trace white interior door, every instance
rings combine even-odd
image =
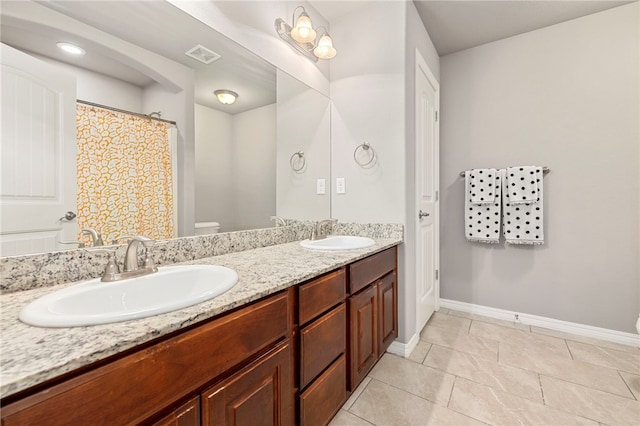
[[[2,92],[1,96],[0,183],[0,255],[7,256],[70,248],[75,246],[60,244],[61,241],[77,240],[77,221],[60,220],[68,211],[76,213],[76,82],[74,77],[24,53],[3,44],[0,47],[1,82]]]
[[[417,209],[415,213],[416,227],[416,273],[417,299],[416,316],[417,320],[416,329],[420,332],[434,311],[438,308],[439,292],[439,207],[438,196],[439,174],[439,126],[438,122],[439,96],[439,84],[418,51],[416,49],[415,64],[415,81],[416,163],[416,201]]]

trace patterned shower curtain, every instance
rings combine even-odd
[[[171,150],[168,124],[136,116],[77,103],[77,141],[78,145],[77,172],[78,195],[77,202],[77,216],[79,229],[92,228],[101,233],[106,244],[117,238],[139,235],[157,239],[174,238],[174,218]],[[91,243],[87,235],[79,235],[79,241]]]

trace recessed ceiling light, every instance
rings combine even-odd
[[[86,53],[85,50],[78,46],[70,43],[64,42],[58,42],[57,44],[58,48],[68,53],[75,55],[83,55]]]

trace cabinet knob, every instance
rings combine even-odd
[[[427,212],[422,212],[424,211],[420,210],[418,215],[420,220],[421,219],[424,217],[427,217],[431,215]]]

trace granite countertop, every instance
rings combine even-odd
[[[96,326],[65,328],[43,328],[28,326],[18,320],[18,315],[23,306],[42,295],[73,285],[71,283],[0,295],[1,350],[0,355],[0,397],[5,397],[66,373],[224,312],[300,283],[385,249],[400,244],[402,239],[375,239],[376,244],[369,248],[335,252],[308,250],[303,248],[296,242],[266,247],[185,262],[180,264],[201,264],[222,265],[233,269],[239,274],[239,281],[231,290],[211,300],[184,309],[142,319]]]

